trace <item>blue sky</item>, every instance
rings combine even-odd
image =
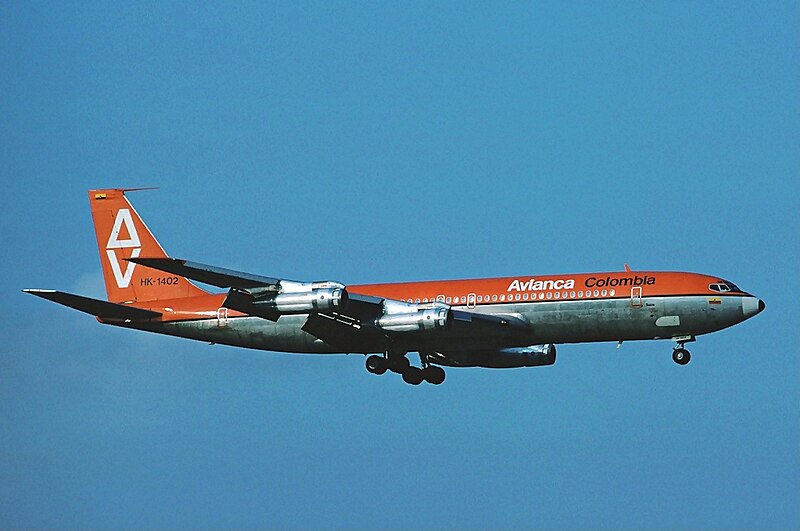
[[[241,3],[237,4],[5,2],[0,7],[1,300],[6,312],[0,328],[0,528],[643,529],[710,528],[783,529],[800,527],[800,374],[798,363],[798,184],[800,124],[797,3],[449,3]],[[92,318],[20,293],[23,287],[55,288],[99,297],[104,291],[85,190],[158,185],[161,191],[132,195],[134,204],[171,255],[272,276],[351,283],[620,270],[626,262],[635,268],[696,271],[726,277],[767,301],[765,313],[731,329],[698,339],[686,368],[672,363],[670,342],[564,345],[553,367],[511,370],[450,369],[445,385],[410,387],[397,377],[366,374],[361,356],[304,356],[250,351],[103,327]]]

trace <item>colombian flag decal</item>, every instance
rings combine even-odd
[[[717,304],[717,305],[722,303],[721,298],[709,298],[708,301],[708,303],[713,305]]]

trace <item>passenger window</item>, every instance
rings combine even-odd
[[[602,290],[601,294],[602,296],[606,296],[607,294],[607,290],[603,289],[605,290]]]
[[[546,297],[547,299],[551,299],[552,297],[552,292],[547,292]]]
[[[570,294],[570,298],[575,298],[576,294],[574,291],[571,291]]]
[[[496,301],[498,300],[498,296],[497,295],[493,295],[492,297],[492,301]]]
[[[595,297],[599,296],[599,290],[594,290],[594,295]]]
[[[555,292],[554,294],[554,298],[559,299],[560,297],[560,292]]]

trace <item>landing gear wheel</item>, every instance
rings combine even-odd
[[[445,372],[442,368],[435,366],[431,365],[422,370],[422,373],[424,380],[433,385],[438,385],[442,383],[445,379]]]
[[[402,377],[405,382],[411,385],[419,385],[423,380],[423,374],[422,370],[414,366],[410,366],[402,373]]]
[[[674,362],[680,365],[684,365],[688,364],[691,358],[689,351],[683,348],[674,349],[672,357]]]
[[[371,373],[375,374],[380,375],[385,373],[388,367],[388,361],[384,357],[376,355],[372,355],[367,358],[366,363],[366,369]]]
[[[396,373],[403,374],[409,369],[410,365],[408,358],[404,356],[399,356],[389,357],[388,362],[388,367],[391,371]]]

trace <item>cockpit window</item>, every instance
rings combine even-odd
[[[734,291],[738,292],[741,291],[735,284],[731,282],[726,280],[725,283],[729,289],[730,291]]]
[[[727,281],[718,281],[720,282],[710,284],[708,288],[712,291],[720,292],[741,291],[736,285],[731,282]]]

